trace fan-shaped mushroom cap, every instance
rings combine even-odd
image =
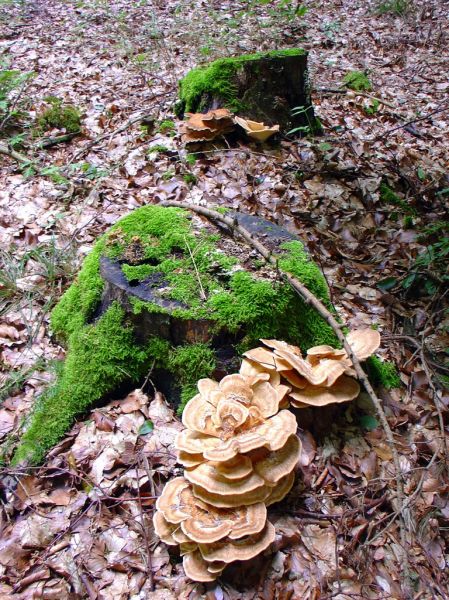
[[[339,377],[345,373],[347,367],[346,362],[342,360],[322,359],[317,365],[313,367],[314,374],[317,379],[321,379],[321,375],[327,377],[322,385],[325,387],[332,387]]]
[[[274,350],[280,350],[289,352],[300,357],[302,356],[300,348],[296,346],[289,344],[285,341],[279,340],[270,339],[270,340],[265,339],[261,339],[262,343]]]
[[[230,460],[225,462],[218,462],[212,463],[218,474],[224,478],[232,480],[239,480],[248,475],[252,472],[253,468],[252,462],[250,458],[243,455],[239,454]]]
[[[188,453],[184,451],[179,451],[177,460],[181,464],[186,467],[193,467],[198,465],[204,462],[204,458],[202,454],[198,453]]]
[[[177,543],[184,544],[191,542],[200,543],[213,543],[228,536],[232,539],[261,532],[266,520],[266,508],[264,503],[254,503],[250,506],[241,505],[228,509],[218,508],[201,500],[193,494],[192,487],[184,478],[180,477],[175,485],[171,486],[167,492],[167,485],[156,505],[158,509],[153,519],[155,530],[159,537],[169,545],[173,545]],[[169,519],[175,519],[174,523]],[[178,516],[182,513],[183,517]]]
[[[203,455],[208,460],[220,462],[229,460],[238,454],[243,454],[260,447],[265,447],[271,450],[276,450],[282,447],[286,442],[289,436],[296,432],[297,426],[295,415],[287,410],[283,410],[278,413],[261,424],[254,427],[250,431],[245,431],[223,442],[215,447],[204,450]]]
[[[174,444],[176,449],[181,452],[196,455],[220,446],[222,443],[220,439],[216,437],[212,437],[198,432],[185,429],[177,434]]]
[[[239,117],[234,115],[234,121],[243,128],[248,136],[259,141],[263,142],[273,135],[279,131],[279,125],[274,125],[271,127],[267,126],[262,122],[257,122]]]
[[[283,358],[285,362],[289,365],[288,371],[295,370],[300,375],[308,380],[313,385],[321,385],[325,384],[328,375],[323,371],[315,371],[317,367],[313,368],[308,361],[294,354],[277,348],[276,354]]]
[[[196,497],[200,499],[204,502],[218,508],[236,508],[242,506],[248,506],[262,502],[270,495],[271,489],[269,486],[262,486],[244,494],[235,494],[228,496],[223,496],[219,494],[215,494],[199,486],[193,485],[193,491]]]
[[[293,471],[279,481],[276,485],[271,488],[270,493],[267,497],[264,502],[267,507],[273,504],[282,500],[290,491],[293,486],[295,479],[295,475],[294,471]]]
[[[274,386],[280,385],[280,375],[276,370],[272,369],[266,369],[259,363],[246,358],[243,358],[239,373],[253,381],[253,383],[264,380],[268,381]]]
[[[199,550],[195,550],[184,555],[183,560],[183,565],[185,573],[191,580],[199,582],[207,582],[214,581],[218,576],[227,564],[223,563],[209,563],[204,560]],[[209,570],[212,566],[214,567],[210,570]]]
[[[293,470],[298,462],[301,450],[301,443],[299,439],[296,435],[292,435],[288,439],[285,445],[279,450],[270,452],[262,459],[254,463],[254,470],[268,485],[274,485]]]
[[[258,364],[263,368],[269,372],[275,370],[280,372],[291,369],[289,363],[278,355],[262,347],[258,347],[242,354],[246,359]]]
[[[203,120],[203,121],[207,122],[212,120],[216,121],[223,120],[228,120],[233,118],[233,114],[229,110],[225,108],[220,108],[216,109],[213,109],[201,115]],[[190,113],[185,113],[188,114]]]
[[[366,329],[362,329],[351,331],[346,337],[347,341],[357,358],[361,361],[365,360],[375,352],[380,345],[380,336],[379,331],[368,328]]]
[[[293,370],[285,371],[281,375],[293,386],[302,389],[308,385],[310,385],[306,378],[298,374]]]
[[[356,380],[346,376],[342,375],[331,388],[327,388],[316,386],[309,386],[302,390],[296,390],[289,395],[292,405],[300,408],[304,405],[313,406],[324,406],[329,404],[345,402],[356,398],[360,392],[360,387]]]
[[[163,513],[166,520],[174,524],[182,522],[185,519],[189,517],[188,506],[188,500],[191,495],[189,483],[184,477],[177,477],[167,482],[161,495],[156,502],[156,508]],[[182,495],[186,496],[185,502],[182,497]]]
[[[154,529],[157,535],[162,541],[168,545],[177,545],[178,543],[173,537],[173,531],[180,526],[175,525],[168,522],[160,511],[156,511],[153,516],[153,521]]]
[[[233,496],[236,494],[245,494],[265,485],[264,479],[254,472],[241,479],[236,480],[223,478],[210,462],[200,465],[190,470],[185,471],[185,478],[196,486],[199,486],[211,493],[223,496]]]
[[[263,367],[268,370],[276,370],[276,358],[273,353],[262,347],[258,347],[243,353],[244,357],[254,362],[259,364]]]
[[[221,561],[227,564],[237,560],[248,560],[264,551],[275,539],[275,527],[268,521],[265,527],[260,533],[235,540],[225,540],[214,544],[202,545],[198,546],[203,557],[207,561]]]
[[[275,415],[278,411],[280,402],[289,390],[288,386],[280,386],[274,387],[267,381],[257,382],[253,387],[254,394],[251,405],[258,408],[262,417],[267,418]]]
[[[232,397],[246,405],[248,405],[251,401],[253,394],[247,378],[240,374],[233,374],[225,376],[220,382],[219,387],[220,391],[225,394]]]
[[[182,421],[185,427],[188,429],[216,437],[220,436],[219,432],[213,422],[213,417],[215,413],[216,406],[209,401],[213,392],[206,395],[198,394],[187,403],[182,414]]]
[[[248,418],[249,414],[248,408],[239,402],[223,396],[219,401],[212,419],[215,426],[221,432],[220,437],[227,439],[238,428],[243,425]]]
[[[335,360],[340,360],[347,356],[345,349],[336,349],[331,346],[327,345],[321,345],[307,349],[307,358],[312,365],[316,364],[321,360],[319,359],[328,358]]]

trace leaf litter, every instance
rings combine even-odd
[[[24,148],[38,168],[55,167],[65,181],[38,173],[27,178],[14,161],[1,156],[0,224],[1,260],[0,378],[3,402],[0,409],[0,436],[8,452],[37,396],[52,381],[52,363],[65,355],[48,330],[48,314],[97,237],[121,216],[141,205],[171,199],[236,208],[263,216],[299,233],[327,277],[338,312],[351,328],[376,324],[384,338],[381,356],[398,364],[403,388],[379,391],[395,437],[411,515],[408,551],[413,592],[419,598],[447,598],[449,483],[442,436],[446,435],[449,397],[436,376],[449,371],[443,363],[447,346],[447,296],[438,287],[429,295],[401,286],[425,247],[418,234],[425,226],[447,218],[448,111],[446,70],[448,41],[443,25],[448,7],[436,0],[414,5],[404,17],[375,13],[375,2],[315,2],[302,18],[272,20],[265,3],[253,3],[254,15],[241,2],[187,3],[64,2],[53,0],[42,3],[13,3],[1,8],[0,56],[14,69],[37,72],[27,91],[33,98],[30,116],[38,115],[50,94],[82,109],[82,133],[69,142],[42,149],[29,139]],[[151,520],[154,501],[167,479],[179,474],[172,442],[181,425],[159,393],[152,398],[137,390],[88,414],[49,455],[44,465],[27,473],[4,467],[1,480],[0,597],[35,598],[268,598],[404,598],[390,448],[362,393],[354,408],[323,411],[319,424],[306,410],[300,414],[303,449],[296,486],[287,500],[271,511],[278,533],[272,550],[248,567],[233,566],[216,584],[192,584],[183,573],[180,559],[155,538]],[[230,148],[218,141],[189,156],[178,139],[156,125],[172,116],[177,80],[200,61],[219,57],[225,44],[230,55],[300,44],[309,50],[313,103],[325,130],[322,138],[283,139],[279,147],[249,142]],[[367,74],[372,90],[356,92],[344,86],[345,75],[356,70]],[[396,191],[413,212],[406,213],[384,200],[383,184]],[[260,23],[270,24],[271,37]]]

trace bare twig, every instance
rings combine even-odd
[[[387,131],[380,134],[373,139],[373,141],[377,141],[383,138],[400,129],[402,129],[414,123],[424,121],[436,114],[443,112],[449,108],[449,104],[445,104],[444,106],[437,109],[425,115],[403,123]]]
[[[193,264],[200,289],[200,296],[203,301],[207,299],[207,297],[201,281],[200,275],[193,255],[191,249],[189,245],[186,236],[185,239],[185,243],[187,247],[189,254]]]
[[[289,283],[307,305],[313,307],[330,326],[346,351],[359,378],[375,407],[386,436],[387,442],[391,449],[395,470],[397,510],[400,514],[399,518],[402,554],[401,561],[408,586],[409,574],[407,554],[407,539],[406,532],[409,528],[408,523],[410,519],[408,510],[404,510],[404,490],[398,451],[395,445],[394,437],[381,403],[359,361],[347,341],[342,331],[342,326],[317,297],[310,292],[308,288],[297,279],[286,273],[281,273],[282,278]],[[238,224],[237,220],[210,209],[177,201],[166,201],[161,204],[167,206],[172,206],[192,211],[204,216],[213,221],[227,225],[230,229],[238,234],[260,253],[267,262],[278,268],[277,259],[272,256],[271,252],[246,229]]]

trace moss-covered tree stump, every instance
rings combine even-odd
[[[257,344],[258,338],[276,338],[295,343],[304,349],[317,344],[337,343],[332,330],[312,308],[306,306],[289,285],[248,246],[206,221],[181,209],[146,205],[122,219],[99,240],[85,261],[77,278],[54,309],[51,322],[54,334],[67,348],[67,357],[59,370],[56,382],[37,402],[15,456],[14,462],[37,462],[64,434],[77,417],[123,385],[141,383],[152,369],[152,379],[171,401],[183,404],[193,396],[198,378],[211,376],[220,377],[237,369],[239,352]],[[318,267],[311,261],[299,240],[281,228],[255,217],[236,214],[236,218],[278,256],[278,269],[296,276],[317,296],[330,306],[326,283]]]
[[[177,105],[177,116],[182,117],[185,112],[202,112],[221,107],[225,107],[243,117],[270,125],[278,124],[284,133],[298,127],[307,127],[314,131],[320,128],[315,120],[309,92],[307,70],[307,53],[301,49],[290,49],[236,57],[219,59],[204,67],[199,67],[189,72],[180,82],[180,99]]]

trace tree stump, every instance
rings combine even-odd
[[[309,128],[309,132],[319,131],[319,125],[315,118],[310,98],[307,71],[307,53],[299,48],[244,56],[220,59],[204,67],[199,67],[190,71],[180,83],[180,100],[177,106],[177,114],[180,118],[187,112],[203,112],[224,106],[242,117],[257,121],[262,121],[267,125],[279,124],[281,131],[285,133],[295,128]]]

